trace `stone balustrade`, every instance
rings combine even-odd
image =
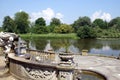
[[[53,52],[48,52],[36,50],[27,50],[27,54],[28,52],[31,56],[31,58],[29,59],[33,60],[44,61],[48,61],[52,62],[55,61],[55,55],[57,55]]]
[[[12,55],[11,53],[7,56],[9,56],[9,67],[10,73],[14,76],[19,79],[26,80],[73,80],[73,75],[74,67],[70,66],[64,66],[58,64],[60,63],[53,63],[49,62],[49,63],[44,62],[40,63],[42,62],[33,61],[23,58],[25,57],[15,56],[14,52]],[[36,57],[36,54],[32,52],[32,51],[31,49],[31,54],[34,54]]]

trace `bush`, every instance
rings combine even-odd
[[[78,37],[83,38],[81,39],[88,38],[96,38],[96,34],[95,30],[88,26],[82,26],[78,29],[77,33]]]
[[[66,24],[63,24],[57,27],[55,27],[54,32],[57,33],[72,33],[74,30],[71,26]]]
[[[41,34],[48,33],[49,31],[47,27],[45,26],[34,26],[32,29],[32,33]]]

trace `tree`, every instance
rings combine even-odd
[[[48,33],[49,31],[46,26],[34,26],[33,31],[33,33],[40,34]]]
[[[21,11],[23,12],[17,12],[15,15],[15,22],[17,26],[17,28],[16,32],[19,33],[25,33],[29,32],[29,22],[30,24],[29,19],[29,15],[25,12]]]
[[[54,32],[54,28],[61,25],[61,23],[60,19],[56,18],[52,18],[50,23],[49,28],[50,32]]]
[[[50,23],[50,27],[51,26],[55,25],[53,26],[59,26],[61,23],[60,19],[56,18],[52,18]]]
[[[0,27],[0,32],[3,31],[2,27]]]
[[[80,18],[73,22],[75,23],[72,24],[73,28],[74,26],[75,32],[77,32],[78,28],[82,26],[86,26],[84,25],[90,26],[91,24],[91,19],[89,17],[86,16],[82,17],[78,17]]]
[[[42,18],[38,18],[35,22],[35,24],[32,28],[33,31],[31,32],[39,34],[48,33],[49,31],[47,27],[46,28],[46,23],[44,19],[45,18],[40,17]]]
[[[31,24],[30,22],[30,27],[29,32],[31,33],[35,33],[34,29],[35,25],[35,23],[33,21]]]
[[[2,27],[4,31],[9,32],[15,32],[16,25],[15,24],[14,20],[8,16],[5,16],[4,19]]]
[[[102,29],[107,29],[108,27],[108,23],[107,22],[102,20],[103,19],[95,19],[93,22],[92,26],[94,27],[98,27],[97,26],[101,28]]]
[[[120,17],[117,17],[113,19],[109,22],[109,26],[112,27],[116,28],[116,29],[120,30]]]
[[[71,26],[66,24],[63,24],[57,27],[55,27],[54,32],[59,33],[70,33],[74,31],[74,30]]]
[[[46,26],[46,20],[45,22],[44,18],[40,17],[42,18],[38,18],[35,22],[35,25],[42,26]]]
[[[96,38],[96,34],[95,30],[88,26],[82,26],[78,29],[77,34],[78,36],[83,39],[86,38]]]

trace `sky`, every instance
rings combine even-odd
[[[116,17],[120,17],[120,0],[0,0],[0,26],[1,26],[5,16],[9,16],[14,19],[15,12],[16,13],[22,11],[24,11],[29,14],[30,18],[29,20],[32,22],[33,22],[38,18],[43,17],[46,21],[46,22],[48,25],[50,21],[54,16],[62,21],[62,23],[71,24],[80,17],[88,16],[93,21],[98,18],[100,18],[109,22],[112,19]]]

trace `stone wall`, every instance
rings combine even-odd
[[[31,62],[27,61],[24,61],[24,58],[22,61],[22,57],[20,61],[19,59],[21,58],[17,59],[13,58],[9,58],[10,62],[10,66],[9,64],[10,68],[10,73],[17,77],[18,78],[22,79],[22,80],[26,79],[24,80],[28,79],[26,80],[30,79],[28,80],[38,80],[36,79],[41,80],[50,80],[48,79],[53,80],[57,80],[57,71],[55,67],[56,66],[52,66],[48,65],[50,66],[47,65],[35,64]]]
[[[9,62],[10,73],[14,76],[22,80],[73,80],[73,72],[74,68],[69,66],[63,66],[65,67],[58,65],[60,64],[48,63],[49,64],[44,63],[36,62],[29,60],[26,59],[21,57],[17,57],[13,54],[9,54],[9,60],[10,64]]]

